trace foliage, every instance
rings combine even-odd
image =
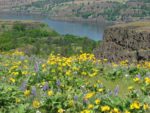
[[[80,52],[81,51],[89,53],[91,53],[93,49],[97,46],[98,43],[97,42],[87,38],[84,38],[71,35],[63,35],[65,36],[60,35],[56,32],[50,29],[45,25],[37,23],[30,23],[18,22],[14,22],[12,25],[12,27],[7,27],[8,26],[6,22],[6,27],[1,31],[0,32],[0,50],[6,51],[10,51],[8,50],[19,48],[23,50],[29,55],[34,54],[42,56],[47,56],[48,54],[54,52],[52,53],[60,54],[66,56],[74,55],[75,54],[79,54]],[[85,44],[86,42],[86,46]]]

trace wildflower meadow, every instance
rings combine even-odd
[[[15,50],[16,51],[4,52],[0,52],[0,113],[150,113],[149,107],[150,103],[150,62],[133,63],[129,63],[127,60],[116,63],[112,62],[108,62],[108,59],[98,60],[96,59],[93,54],[83,53],[79,55],[72,56],[68,57],[64,57],[60,55],[56,55],[50,54],[48,58],[46,59],[39,58],[35,56],[27,56],[22,52]]]

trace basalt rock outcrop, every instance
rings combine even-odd
[[[137,22],[125,24],[123,24],[112,26],[106,29],[104,33],[104,39],[103,41],[98,48],[97,47],[94,51],[95,56],[99,59],[103,59],[105,58],[109,60],[110,61],[117,61],[124,60],[135,61],[146,60],[150,60],[150,21],[145,21],[147,22]]]

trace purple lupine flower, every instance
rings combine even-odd
[[[20,56],[20,60],[24,60],[26,58],[24,56]]]
[[[75,95],[74,98],[75,102],[76,101],[78,100],[78,96]]]
[[[117,96],[119,92],[119,86],[118,84],[114,90],[114,95]]]
[[[42,89],[44,90],[42,91],[45,91],[49,89],[49,84],[46,82]]]
[[[140,79],[141,79],[141,75],[139,74],[136,76]]]
[[[40,71],[39,70],[39,65],[37,61],[34,66],[35,73],[36,72]]]
[[[56,83],[57,86],[60,86],[61,83],[60,80],[57,80]]]
[[[31,92],[32,95],[35,96],[36,96],[36,88],[37,87],[33,86]]]
[[[23,82],[20,89],[23,91],[26,89],[27,85],[27,81],[23,81]]]

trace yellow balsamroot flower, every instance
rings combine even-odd
[[[109,60],[107,59],[103,59],[104,62],[107,62]]]
[[[97,86],[97,84],[94,84],[93,87],[96,88]],[[88,82],[88,84],[89,84],[89,83]]]
[[[101,100],[100,99],[96,99],[95,102],[95,104],[100,104]]]
[[[53,91],[51,90],[49,90],[47,94],[49,95],[47,96],[52,96],[53,95]]]
[[[42,64],[42,68],[46,68],[46,64]]]
[[[115,108],[109,113],[120,113],[119,109]]]
[[[40,106],[40,102],[38,100],[34,100],[32,104],[33,107],[35,108],[39,108]]]
[[[112,63],[113,68],[114,67],[117,67],[119,65],[115,63]]]
[[[102,93],[104,90],[105,89],[102,88],[98,89],[98,91]]]
[[[84,110],[79,113],[91,113],[90,110]]]
[[[87,76],[87,72],[83,71],[85,72],[80,73],[85,76],[86,74]]]
[[[13,83],[15,83],[16,80],[13,78],[9,78],[9,80]]]
[[[71,108],[74,104],[74,101],[73,100],[69,100],[68,104]]]
[[[30,94],[30,90],[25,90],[24,93],[25,96],[29,96]]]
[[[140,109],[141,105],[138,101],[134,101],[130,106],[130,108],[131,110],[136,109]]]
[[[148,104],[144,104],[143,107],[144,110],[148,110],[149,109],[149,105]]]
[[[11,67],[9,72],[10,72],[18,68],[18,66],[13,66]]]
[[[101,111],[104,112],[110,111],[110,107],[106,105],[105,106],[101,106]]]
[[[129,86],[128,89],[129,90],[133,90],[133,86]]]
[[[20,103],[22,101],[18,98],[16,98],[16,103]]]
[[[97,72],[95,72],[91,74],[88,76],[93,77],[97,75]]]
[[[12,75],[16,76],[19,75],[19,72],[12,72]]]
[[[135,82],[139,82],[140,80],[141,79],[137,77],[132,80]]]
[[[64,111],[61,107],[59,110],[58,108],[58,113],[63,113]]]
[[[120,64],[120,65],[125,66],[127,66],[128,62],[128,60],[123,60],[125,61],[121,61]]]
[[[89,104],[88,107],[88,109],[93,109],[94,107],[94,105],[93,104]]]
[[[23,76],[24,75],[27,75],[29,73],[26,71],[22,71]]]
[[[71,70],[67,70],[69,71],[66,71],[66,75],[69,76],[71,75]]]
[[[84,98],[85,99],[89,99],[93,97],[95,93],[93,92],[86,94]]]
[[[150,78],[148,77],[145,78],[145,83],[148,84],[150,84]]]
[[[24,56],[24,53],[20,51],[17,50],[13,52],[12,55],[17,56]]]

